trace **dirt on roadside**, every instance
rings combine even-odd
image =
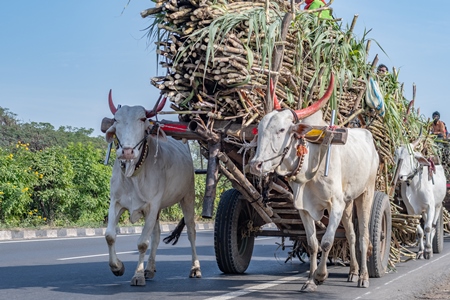
[[[417,299],[424,300],[428,299],[439,300],[450,300],[450,272],[442,274],[437,274],[431,278],[424,280],[423,284],[423,288],[418,291],[414,292],[409,295],[405,295],[400,299],[396,300],[406,300]]]
[[[450,273],[442,274],[442,278],[436,277],[432,279],[437,282],[433,285],[429,286],[426,290],[415,293],[413,299],[425,299],[442,300],[446,300],[450,299]]]

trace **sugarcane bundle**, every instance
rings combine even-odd
[[[443,165],[445,173],[447,179],[450,180],[450,145],[448,140],[442,140],[438,139],[436,143],[440,159],[441,164]]]
[[[337,74],[339,85],[335,92],[335,102],[339,103],[339,113],[337,118],[343,122],[354,110],[361,92],[365,90],[365,73],[369,67],[365,64],[365,51],[363,42],[350,38],[352,32],[340,30],[335,22],[322,21],[313,15],[303,12],[296,14],[290,23],[285,38],[282,38],[283,16],[291,12],[290,2],[284,1],[253,1],[202,3],[191,1],[163,1],[157,3],[157,8],[142,12],[143,17],[157,13],[151,32],[159,36],[157,53],[164,59],[160,64],[168,70],[167,75],[152,78],[151,82],[174,103],[173,108],[177,111],[184,112],[183,116],[188,119],[200,116],[207,121],[218,119],[232,119],[244,123],[257,123],[266,113],[266,97],[269,76],[276,76],[278,83],[275,88],[275,93],[283,106],[295,109],[307,106],[316,100],[325,87],[330,72]],[[283,46],[281,64],[274,70],[274,55],[278,46]]]

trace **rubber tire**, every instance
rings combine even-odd
[[[443,220],[443,208],[441,205],[441,208],[439,212],[439,216],[437,220],[436,227],[436,231],[433,239],[432,244],[433,253],[440,253],[443,251],[444,239]]]
[[[241,233],[243,228],[247,228],[247,224],[251,219],[253,209],[247,200],[240,198],[240,192],[235,189],[231,189],[226,191],[221,195],[219,204],[217,210],[215,221],[214,234],[214,246],[217,264],[219,268],[223,273],[230,274],[243,274],[247,269],[250,262],[254,246],[255,236],[250,236],[243,238]]]
[[[369,277],[374,278],[379,278],[385,275],[387,271],[390,251],[392,220],[389,197],[384,193],[377,191],[375,191],[370,220],[369,225],[369,236],[373,247],[372,254],[368,259],[367,265],[368,269]]]

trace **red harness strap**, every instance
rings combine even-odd
[[[433,174],[437,173],[436,172],[436,168],[435,164],[431,158],[428,158],[427,161],[431,164],[428,167],[428,176],[429,180],[433,180]]]

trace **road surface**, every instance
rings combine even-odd
[[[368,289],[357,288],[355,283],[346,282],[348,267],[337,265],[329,265],[329,277],[323,285],[319,286],[317,292],[310,294],[298,292],[308,276],[309,265],[296,260],[285,263],[288,250],[277,249],[280,238],[265,237],[257,238],[251,262],[246,274],[238,275],[223,275],[217,267],[213,245],[213,230],[205,230],[197,232],[197,247],[203,275],[201,279],[188,278],[191,258],[189,245],[185,232],[176,246],[161,243],[157,255],[157,272],[154,279],[148,281],[145,287],[134,287],[129,284],[137,263],[136,243],[138,234],[120,235],[117,242],[117,251],[126,268],[125,273],[122,277],[116,277],[109,271],[106,241],[101,237],[85,237],[38,239],[0,242],[0,299],[178,299],[221,300],[241,298],[250,299],[378,299],[425,299],[431,287],[450,278],[450,238],[446,236],[443,253],[437,254],[430,260],[421,260],[398,264],[397,269],[381,278],[372,278]],[[445,286],[441,285],[441,290],[446,298],[450,299],[450,293],[445,294]],[[162,235],[161,241],[167,234]]]

